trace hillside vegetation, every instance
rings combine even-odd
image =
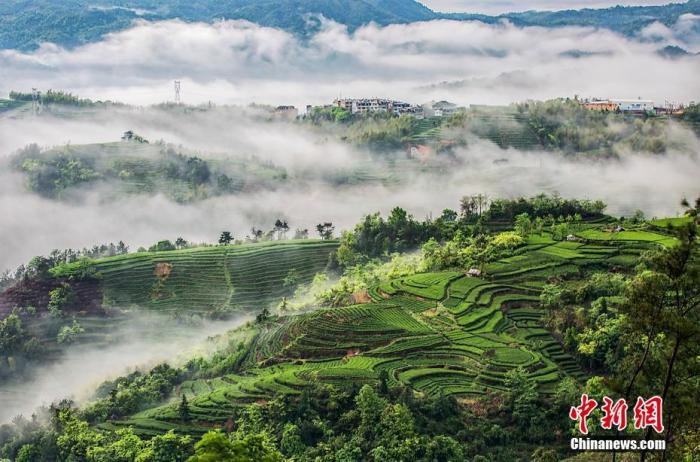
[[[298,284],[307,283],[328,264],[329,256],[338,246],[337,241],[291,240],[238,245],[199,247],[179,250],[132,253],[94,260],[84,257],[73,263],[61,263],[49,269],[48,260],[38,257],[31,262],[23,276],[0,295],[0,316],[5,319],[1,335],[7,336],[0,349],[0,380],[29,371],[44,362],[58,357],[65,346],[75,343],[109,344],[111,331],[128,321],[124,313],[154,312],[177,318],[223,318],[258,313],[278,304],[284,297],[292,294]]]
[[[240,0],[225,2],[209,0],[197,2],[196,6],[181,0],[158,2],[151,0],[113,0],[100,2],[98,6],[86,0],[73,0],[58,2],[48,0],[32,1],[32,8],[26,8],[24,0],[9,0],[0,4],[0,48],[27,50],[36,49],[42,42],[51,42],[66,47],[73,47],[100,40],[105,34],[129,28],[136,19],[163,20],[178,18],[187,21],[200,21],[209,22],[220,19],[244,19],[263,26],[279,28],[297,34],[309,34],[318,28],[318,21],[309,21],[310,17],[320,15],[348,26],[350,30],[372,22],[382,25],[439,19],[476,20],[491,23],[508,20],[519,26],[585,26],[605,28],[633,37],[644,27],[657,20],[670,27],[684,14],[700,14],[700,1],[692,0],[685,3],[656,6],[622,7],[544,12],[532,11],[491,16],[481,14],[459,13],[449,14],[434,12],[415,0],[352,0],[348,1],[328,0],[296,0],[272,1]]]
[[[219,195],[232,194],[263,188],[269,189],[288,176],[284,169],[254,158],[243,158],[222,160],[200,158],[194,153],[183,152],[173,146],[162,143],[151,143],[132,133],[136,139],[119,142],[88,145],[69,145],[42,151],[34,144],[19,151],[12,160],[13,167],[26,176],[28,189],[43,196],[60,199],[70,195],[79,196],[81,188],[104,184],[115,187],[114,194],[145,194],[162,193],[177,202],[189,202]]]
[[[684,429],[690,423],[675,399],[696,389],[696,380],[658,383],[658,367],[668,368],[665,357],[675,341],[693,346],[661,322],[654,329],[654,357],[641,362],[634,378],[629,378],[644,349],[649,316],[660,316],[645,309],[645,284],[685,284],[678,303],[692,303],[697,294],[697,248],[692,235],[700,202],[683,217],[646,222],[640,215],[620,221],[602,214],[604,203],[544,196],[488,202],[482,195],[462,198],[460,213],[446,209],[438,219],[420,222],[398,207],[386,219],[372,214],[336,241],[292,241],[129,254],[63,264],[51,268],[49,277],[64,282],[66,291],[80,281],[99,280],[105,306],[137,306],[158,311],[178,308],[211,313],[223,306],[257,311],[256,319],[224,336],[224,347],[210,356],[193,358],[179,369],[166,364],[103,383],[92,401],[78,408],[67,400],[50,406],[51,426],[27,422],[7,428],[0,454],[20,460],[23,453],[50,455],[58,460],[96,460],[155,461],[152,451],[167,451],[171,460],[235,460],[265,457],[269,460],[378,460],[462,461],[562,460],[568,455],[569,409],[584,390],[595,396],[649,392],[657,387],[670,397],[665,416]],[[692,371],[692,348],[677,350],[677,368]],[[28,318],[21,309],[4,319],[4,335]],[[685,430],[679,431],[673,454],[688,451]],[[672,261],[688,266],[685,272],[663,276]],[[691,311],[682,332],[695,332],[695,311]],[[329,280],[322,268],[341,270],[340,279]],[[51,294],[50,308],[67,293]],[[671,320],[673,309],[669,304],[663,315]],[[276,302],[277,310],[259,308]]]

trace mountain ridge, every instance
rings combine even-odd
[[[585,26],[605,28],[627,35],[633,35],[654,20],[670,26],[683,14],[700,14],[700,0],[690,0],[686,3],[655,6],[611,7],[613,8],[552,11],[531,11],[490,16],[481,14],[436,12],[415,0],[287,0],[277,1],[231,0],[224,2],[205,0],[194,4],[180,0],[157,2],[150,0],[106,0],[96,3],[85,0],[69,0],[59,3],[48,0],[9,0],[0,5],[0,49],[35,50],[41,43],[51,42],[69,49],[98,40],[108,33],[123,30],[131,26],[134,20],[143,19],[155,21],[173,19],[209,22],[220,19],[244,19],[263,26],[279,28],[302,36],[315,32],[320,24],[319,15],[348,26],[351,31],[369,23],[383,25],[407,23],[437,19],[474,20],[492,24],[506,19],[518,26]]]

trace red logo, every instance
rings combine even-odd
[[[663,399],[657,395],[645,400],[639,396],[633,410],[634,414],[634,429],[652,428],[658,433],[662,433],[664,429],[662,418],[663,408]],[[628,405],[624,399],[618,399],[617,402],[605,395],[601,409],[604,414],[601,419],[601,427],[606,430],[615,427],[619,430],[624,430],[627,426],[627,415]],[[598,402],[590,398],[584,393],[581,397],[581,404],[570,409],[569,418],[579,423],[579,431],[583,434],[588,434],[587,418],[598,406]]]
[[[604,413],[604,415],[601,420],[601,427],[604,429],[611,429],[613,425],[617,427],[618,430],[624,430],[627,425],[627,409],[628,407],[624,399],[620,399],[613,404],[613,400],[606,396],[603,399],[604,403],[601,408]]]
[[[584,434],[588,434],[588,429],[586,420],[592,411],[597,407],[598,403],[594,399],[589,399],[587,394],[583,394],[581,397],[581,404],[576,407],[571,407],[569,414],[569,417],[573,420],[579,420],[579,431]]]
[[[634,425],[635,429],[641,429],[651,427],[658,433],[663,432],[664,428],[662,420],[662,409],[663,403],[662,398],[658,396],[655,396],[645,401],[642,397],[638,397],[634,409]]]

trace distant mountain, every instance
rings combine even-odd
[[[313,17],[320,15],[346,25],[353,29],[373,21],[382,25],[434,19],[438,16],[425,6],[413,0],[203,0],[196,1],[178,0],[61,0],[5,0],[0,3],[0,48],[30,50],[47,41],[70,47],[97,40],[107,33],[128,28],[135,19],[161,20],[178,18],[187,21],[212,21],[218,19],[244,19],[261,25],[274,27],[302,34],[315,28]]]
[[[691,0],[687,3],[648,7],[617,7],[605,9],[587,9],[575,11],[510,13],[498,16],[436,13],[415,0],[162,0],[5,0],[0,3],[0,49],[17,49],[25,51],[35,49],[41,42],[52,42],[69,48],[98,40],[106,33],[126,29],[137,19],[161,20],[178,18],[187,21],[211,21],[219,19],[244,19],[265,26],[275,27],[303,35],[313,32],[319,26],[316,18],[320,15],[346,25],[352,30],[371,22],[383,25],[444,18],[460,20],[478,20],[489,23],[507,19],[518,25],[557,26],[577,25],[607,28],[630,36],[650,23],[657,20],[668,25],[674,23],[681,14],[690,13],[700,14],[700,0]]]
[[[541,26],[545,27],[582,26],[596,27],[609,29],[624,35],[633,36],[646,26],[657,21],[669,26],[673,25],[681,15],[690,13],[695,14],[700,14],[700,0],[690,0],[685,3],[669,4],[661,6],[632,6],[628,7],[618,6],[602,9],[590,9],[554,11],[530,11],[519,13],[509,13],[497,16],[488,16],[459,13],[442,15],[453,19],[468,20],[478,20],[490,23],[506,19],[519,26]]]

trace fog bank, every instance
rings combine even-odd
[[[139,368],[149,368],[166,361],[174,366],[189,358],[192,353],[207,353],[214,345],[206,339],[225,332],[244,323],[247,319],[243,317],[227,321],[206,321],[194,326],[184,326],[162,315],[150,314],[133,315],[133,320],[109,334],[111,341],[108,346],[95,347],[94,343],[70,347],[59,360],[36,368],[33,378],[18,383],[3,383],[0,389],[0,423],[4,423],[21,414],[27,418],[39,407],[64,398],[70,398],[80,401],[88,398],[101,383]]]
[[[69,90],[86,97],[117,100],[135,104],[150,104],[174,99],[173,80],[182,80],[182,99],[189,103],[213,102],[242,104],[257,103],[305,105],[327,103],[339,95],[354,97],[383,96],[419,103],[429,100],[449,99],[461,104],[505,104],[516,101],[578,95],[589,96],[686,101],[697,98],[699,88],[696,77],[700,66],[699,56],[689,56],[671,61],[656,53],[666,45],[681,45],[689,52],[700,52],[699,16],[685,15],[670,27],[655,22],[637,38],[626,38],[607,30],[579,27],[546,28],[538,27],[520,28],[506,22],[495,24],[440,20],[380,27],[370,24],[350,33],[345,26],[327,20],[316,34],[304,40],[286,32],[241,21],[222,21],[211,24],[176,21],[139,22],[131,29],[106,35],[105,40],[68,50],[47,43],[35,52],[0,51],[0,94],[15,89],[28,91],[32,88]],[[432,84],[457,81],[470,83],[459,87],[436,87],[427,93],[423,88]]]

